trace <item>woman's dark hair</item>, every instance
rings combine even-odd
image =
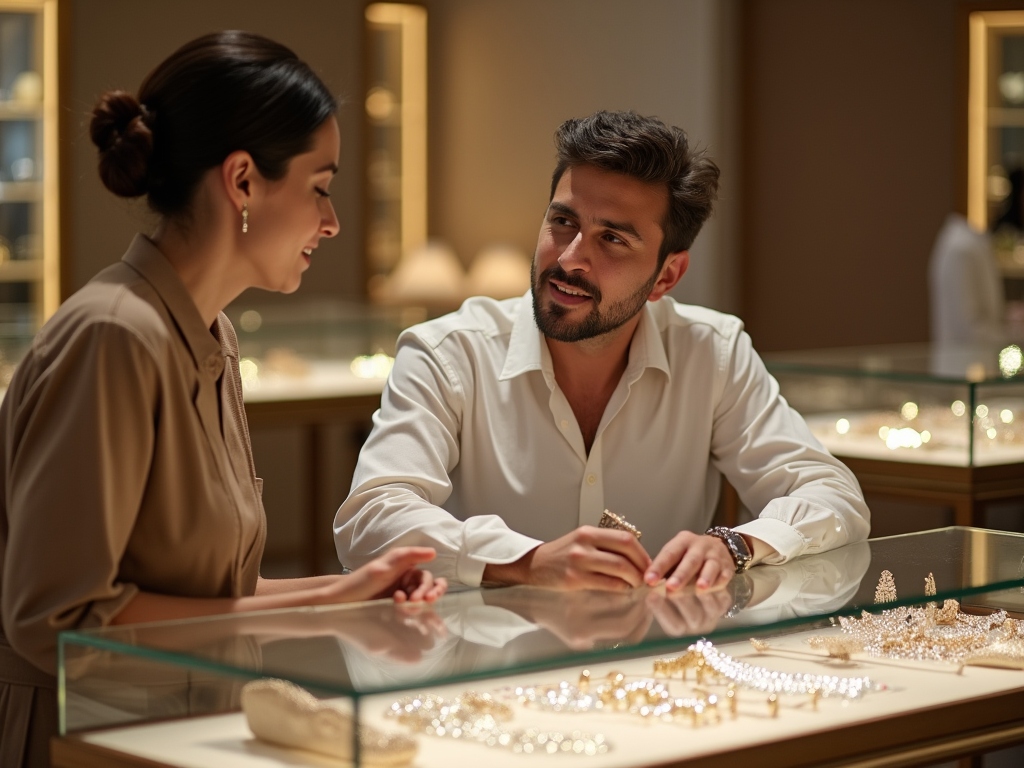
[[[203,173],[220,164],[234,151],[248,150],[264,178],[279,179],[285,175],[291,158],[311,149],[313,132],[338,108],[336,100],[313,71],[288,48],[259,35],[237,31],[225,31],[201,37],[183,46],[153,70],[143,82],[137,98],[123,91],[106,92],[93,111],[90,134],[100,153],[99,172],[105,186],[120,197],[148,196],[148,204],[155,212],[170,216],[186,212]]]
[[[662,223],[663,239],[659,254],[659,267],[670,253],[689,249],[704,223],[711,214],[717,196],[719,168],[703,151],[691,151],[684,130],[667,125],[657,118],[641,116],[633,112],[614,112],[600,111],[586,118],[566,120],[555,133],[557,165],[552,178],[551,193],[552,199],[562,174],[571,167],[587,164],[626,175],[647,183],[667,186],[669,204],[666,220]]]

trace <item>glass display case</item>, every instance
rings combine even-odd
[[[525,764],[525,752],[573,751],[593,765],[683,764],[727,753],[755,748],[769,760],[797,751],[779,740],[830,738],[823,752],[809,751],[808,766],[840,749],[864,750],[908,735],[889,719],[927,710],[932,720],[914,738],[925,738],[966,700],[974,707],[955,732],[981,717],[990,731],[1008,704],[1024,696],[1024,672],[975,668],[958,676],[952,662],[873,662],[852,652],[820,654],[804,639],[839,635],[828,619],[932,602],[919,616],[941,609],[971,617],[1022,606],[1024,536],[969,528],[946,529],[863,542],[775,567],[759,566],[735,577],[726,590],[697,594],[689,588],[671,596],[656,587],[620,593],[562,592],[521,587],[451,593],[432,606],[395,605],[387,601],[79,631],[61,634],[59,684],[62,735],[53,755],[58,768],[93,750],[132,756],[116,765],[320,766],[325,758],[306,751],[253,738],[244,691],[248,681],[270,678],[291,682],[314,697],[292,700],[280,713],[295,729],[312,728],[321,715],[336,739],[350,740],[347,757],[370,764],[408,764],[419,749],[417,764]],[[668,679],[683,655],[699,652],[710,666],[694,683]],[[488,710],[464,730],[450,727],[453,713],[478,708]],[[380,747],[401,734],[406,751],[388,757]],[[857,729],[888,721],[869,746]],[[651,696],[674,710],[650,716]],[[422,724],[412,715],[435,704],[439,708]],[[737,671],[775,681],[763,689]],[[303,722],[312,707],[332,710]],[[1003,612],[990,621],[1007,633]],[[740,665],[726,670],[721,653]],[[797,691],[798,678],[816,682]],[[745,639],[761,638],[755,651]]]
[[[959,467],[981,467],[1024,463],[1024,364],[1020,347],[905,345],[897,346],[808,351],[765,356],[766,365],[779,382],[782,394],[804,417],[814,434],[833,454],[843,457]]]
[[[414,309],[396,309],[326,300],[308,300],[303,302],[257,305],[237,303],[226,310],[238,336],[244,395],[246,405],[287,400],[304,400],[379,395],[391,367],[398,335],[405,328],[426,318],[422,312]]]
[[[5,359],[17,359],[35,332],[59,304],[59,248],[57,94],[57,0],[0,0],[0,348],[5,348]],[[0,369],[0,381],[10,374]]]

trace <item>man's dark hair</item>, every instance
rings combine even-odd
[[[655,117],[645,117],[632,112],[614,112],[600,111],[588,117],[571,119],[564,122],[555,133],[557,164],[552,178],[551,199],[564,172],[573,167],[588,164],[609,171],[620,173],[650,184],[663,184],[667,187],[669,204],[666,219],[662,224],[664,237],[658,256],[659,268],[670,253],[689,249],[704,223],[711,214],[717,195],[719,169],[703,150],[691,151],[684,130],[667,125]]]

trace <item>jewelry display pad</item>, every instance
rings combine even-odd
[[[552,731],[600,733],[611,747],[607,753],[593,756],[518,754],[477,743],[421,736],[415,766],[486,764],[498,768],[557,761],[601,768],[617,766],[726,765],[748,753],[764,765],[805,765],[848,757],[921,750],[921,742],[952,737],[990,719],[992,710],[1012,708],[1024,700],[1024,672],[968,667],[958,674],[954,667],[854,658],[850,663],[810,656],[806,639],[812,634],[839,633],[830,629],[774,637],[767,653],[756,653],[748,642],[727,643],[720,650],[742,660],[780,671],[849,676],[867,674],[887,687],[851,702],[823,698],[814,709],[807,697],[781,697],[778,716],[771,717],[763,694],[740,690],[736,720],[723,709],[721,722],[694,727],[686,722],[650,722],[625,713],[586,712],[576,714],[530,710],[512,700],[515,727]],[[124,763],[195,768],[267,768],[271,766],[335,766],[339,763],[308,753],[274,747],[255,740],[239,712],[93,732],[59,744],[56,755],[67,755],[68,762],[55,761],[55,766],[72,765],[70,757],[99,747],[122,756]],[[490,693],[499,698],[517,686],[576,681],[583,666],[577,665],[557,670],[488,679],[469,684],[413,688],[407,693],[433,693],[454,697],[467,690]],[[616,670],[630,677],[650,677],[655,656],[588,667],[594,680]],[[383,715],[397,695],[368,697],[359,704],[364,722],[383,729],[396,729],[396,723]],[[687,683],[675,678],[670,685],[682,696],[696,685],[691,677]],[[932,744],[932,755],[942,757],[943,745]],[[949,744],[945,748],[951,755],[958,747]]]

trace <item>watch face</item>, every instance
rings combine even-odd
[[[742,535],[734,531],[731,531],[730,539],[731,539],[736,547],[738,552],[748,559],[752,556],[749,548],[745,540]]]

